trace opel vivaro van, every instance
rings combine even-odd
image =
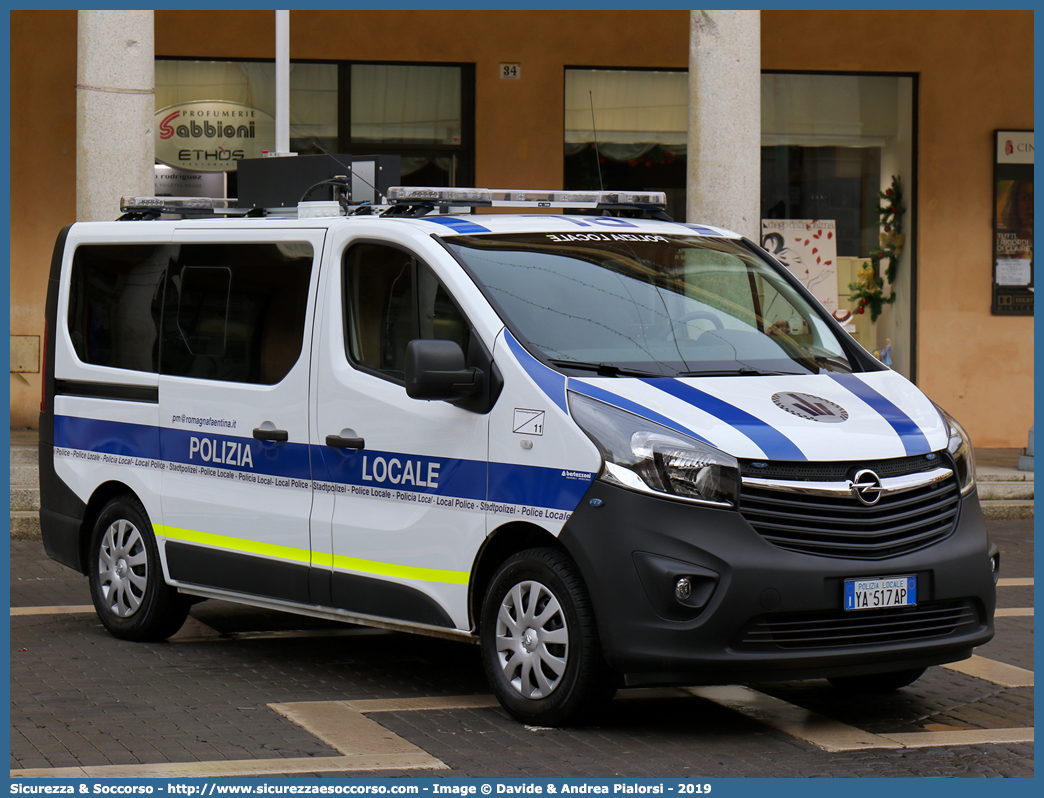
[[[755,244],[722,229],[667,220],[662,194],[391,189],[387,204],[250,215],[166,197],[127,203],[124,221],[72,224],[59,234],[51,267],[40,450],[43,542],[50,557],[86,575],[100,620],[117,638],[158,641],[176,632],[194,601],[209,598],[478,643],[492,689],[509,713],[528,723],[561,724],[599,705],[620,686],[705,684],[824,678],[849,689],[882,690],[910,684],[929,666],[965,658],[992,637],[999,555],[987,536],[976,492],[972,447],[962,427],[913,385],[862,350],[788,271]],[[506,204],[509,216],[470,210]]]

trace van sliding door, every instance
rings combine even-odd
[[[314,301],[325,234],[323,230],[182,230],[176,231],[165,296],[159,378],[160,444],[166,467],[163,491],[163,524],[155,529],[165,549],[169,576],[180,583],[301,603],[309,602],[308,573],[312,561],[309,519],[312,497],[308,436],[310,347]]]

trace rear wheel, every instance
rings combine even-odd
[[[89,578],[92,599],[100,619],[109,632],[118,638],[137,641],[155,641],[165,639],[179,630],[186,619],[191,601],[165,583],[150,522],[143,506],[135,496],[125,495],[110,500],[101,511],[94,528],[91,540]]]
[[[499,701],[509,713],[522,722],[540,725],[559,725],[588,717],[610,699],[616,690],[616,680],[601,656],[594,615],[586,588],[572,560],[556,549],[542,548],[523,551],[507,560],[494,577],[484,600],[481,628],[482,657],[487,676]]]
[[[857,693],[880,693],[893,691],[909,685],[918,679],[925,672],[926,668],[914,668],[905,670],[859,676],[837,677],[828,679],[834,686],[846,692]]]

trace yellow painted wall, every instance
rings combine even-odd
[[[46,285],[55,238],[63,226],[75,221],[76,141],[76,13],[67,11],[25,11],[10,13],[11,70],[10,85],[10,182],[10,332],[12,336],[41,336],[42,347]],[[36,427],[41,395],[40,373],[26,373],[25,382],[12,374],[10,378],[11,427]]]
[[[1023,447],[1033,419],[1033,318],[991,316],[993,163],[994,129],[1033,129],[1033,13],[1026,11],[805,12],[766,11],[762,13],[762,69],[905,72],[919,74],[917,248],[917,383],[925,393],[964,424],[977,447]]]
[[[990,316],[991,255],[992,131],[996,128],[1032,128],[1032,12],[801,12],[771,11],[762,14],[762,65],[764,69],[919,73],[918,336],[918,381],[928,394],[963,421],[979,446],[1022,446],[1032,419],[1032,318]],[[476,183],[487,186],[558,187],[563,179],[564,66],[687,67],[688,11],[295,11],[291,17],[291,58],[475,63],[476,77]],[[75,214],[75,89],[76,14],[72,11],[11,11],[12,335],[41,335],[47,271],[55,235]],[[269,11],[156,11],[157,56],[273,58],[274,14]],[[28,375],[30,386],[12,376],[11,426],[35,426],[40,389],[37,375]],[[500,62],[521,62],[522,80],[500,81],[497,68]]]

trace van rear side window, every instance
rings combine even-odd
[[[82,362],[100,366],[156,373],[158,369],[163,278],[170,256],[170,245],[83,245],[75,251],[71,278],[68,328],[76,354]]]
[[[187,377],[269,385],[282,381],[297,361],[302,351],[307,300],[313,265],[313,248],[308,242],[256,243],[113,245],[81,245],[76,251],[72,268],[68,323],[75,353],[82,362],[105,367]]]
[[[168,273],[163,321],[162,374],[175,376],[270,385],[282,380],[298,360],[302,349],[305,317],[313,260],[312,246],[305,242],[251,244],[243,243],[181,244]]]

